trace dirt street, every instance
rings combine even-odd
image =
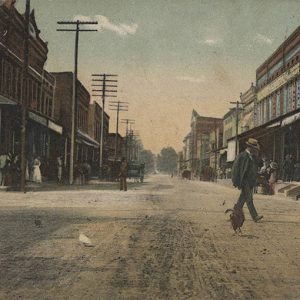
[[[258,224],[252,221],[245,206],[246,219],[242,235],[234,235],[224,211],[232,206],[238,195],[239,191],[207,182],[185,181],[161,175],[153,175],[143,184],[134,186],[127,192],[103,190],[54,191],[32,192],[25,194],[0,192],[0,299],[300,299],[300,202],[274,196],[255,196],[255,203],[260,214],[264,214],[264,221]],[[93,247],[85,247],[78,239],[81,232],[91,239]]]

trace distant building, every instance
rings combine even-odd
[[[76,137],[75,141],[74,158],[74,162],[89,162],[92,166],[98,159],[97,155],[100,145],[98,140],[94,138],[94,134],[89,135],[89,129],[88,118],[90,99],[90,94],[80,81],[77,79],[77,100],[75,124],[75,133]],[[55,106],[55,113],[59,119],[64,128],[65,164],[69,165],[70,150],[71,140],[72,118],[71,108],[72,106],[72,96],[73,76],[73,72],[57,72],[51,73],[56,79]]]
[[[230,108],[230,110],[224,115],[223,120],[223,145],[226,149],[226,161],[229,162],[233,162],[235,158],[236,145],[235,138],[237,134],[241,133],[242,129],[240,120],[238,123],[238,128],[236,125],[237,111],[235,106],[234,108]],[[243,111],[241,108],[238,112],[238,119],[241,120]],[[236,127],[238,130],[238,132],[236,132]]]
[[[190,141],[190,159],[191,163],[190,164],[191,168],[192,176],[200,178],[204,168],[209,166],[210,155],[209,152],[209,140],[210,132],[219,126],[223,121],[222,119],[218,118],[200,116],[194,109],[192,112],[191,124]]]
[[[182,165],[184,169],[192,170],[191,169],[191,154],[192,144],[191,135],[190,133],[186,135],[183,141],[184,146],[183,147],[183,165]]]
[[[183,151],[179,151],[177,155],[178,155],[177,168],[177,175],[180,176],[181,176],[182,172],[185,168],[184,160],[183,155]]]
[[[223,122],[219,121],[215,128],[210,132],[209,137],[209,163],[210,167],[214,170],[214,174],[216,175],[218,174],[220,169],[223,164],[223,157],[224,151],[222,151],[223,149]]]
[[[241,92],[240,98],[241,104],[243,109],[241,113],[241,121],[240,119],[241,125],[241,132],[239,133],[247,131],[253,128],[254,126],[256,115],[256,88],[253,83],[252,83],[250,87],[246,92],[242,93]]]
[[[110,133],[109,132],[107,141],[108,151],[108,160],[112,161],[116,159],[117,160],[119,160],[124,156],[125,152],[125,139],[119,134],[116,135],[116,133]],[[117,152],[115,152],[116,150],[116,142],[117,144]]]

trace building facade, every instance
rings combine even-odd
[[[26,80],[23,77],[23,50],[24,36],[24,16],[20,14],[13,4],[9,6],[4,5],[0,6],[0,147],[0,151],[14,155],[20,155],[20,146],[21,108],[23,104],[27,107],[26,126],[26,155],[29,170],[31,169],[33,161],[36,157],[40,157],[41,164],[42,177],[54,177],[56,172],[54,163],[61,152],[62,127],[54,112],[54,108],[55,78],[44,69],[44,65],[47,60],[48,48],[47,43],[40,38],[40,31],[36,25],[34,9],[30,15],[30,20],[29,57],[29,65]]]
[[[210,144],[209,140],[210,136],[210,132],[214,130],[221,124],[222,124],[223,120],[219,118],[205,117],[201,116],[194,110],[192,111],[191,126],[191,130],[189,138],[190,140],[189,147],[190,145],[190,159],[189,157],[190,165],[190,169],[193,177],[201,178],[204,171],[210,164]]]
[[[100,145],[94,134],[99,138],[99,129],[95,129],[89,136],[89,120],[90,98],[90,94],[80,81],[77,79],[77,95],[75,113],[76,116],[75,121],[75,133],[74,162],[80,163],[87,162],[92,166],[96,164],[98,159],[97,153],[98,153]],[[56,78],[55,106],[54,112],[62,125],[64,129],[64,162],[66,167],[69,168],[69,163],[71,144],[72,116],[71,108],[72,104],[73,72],[57,72],[55,73],[50,73]],[[95,122],[99,121],[96,110],[93,117]]]
[[[209,166],[214,170],[214,174],[215,176],[220,174],[220,170],[222,165],[223,165],[222,157],[223,153],[222,151],[223,145],[223,122],[219,121],[217,125],[216,123],[216,128],[210,132],[209,137]]]
[[[255,86],[252,82],[251,85],[249,89],[245,92],[240,94],[240,100],[242,107],[243,111],[242,109],[240,116],[241,116],[240,123],[241,121],[241,132],[239,133],[247,131],[253,128],[255,123],[255,119],[257,114],[256,109],[257,105],[255,104],[257,103],[256,98],[256,88]]]
[[[282,167],[283,162],[286,155],[291,155],[295,161],[300,159],[300,142],[299,140],[300,130],[300,38],[300,25],[278,48],[256,71],[257,101],[256,107],[255,130],[251,130],[241,135],[240,142],[242,145],[249,136],[254,137],[258,139],[262,146],[262,154],[267,158],[276,161]]]
[[[191,137],[191,133],[187,134],[183,140],[183,159],[182,168],[185,169],[191,170],[191,148],[192,150],[191,144],[192,142]]]

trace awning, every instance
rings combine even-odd
[[[52,130],[61,135],[62,135],[63,131],[63,127],[57,124],[50,120],[48,120],[48,128]]]
[[[95,140],[87,134],[81,131],[82,130],[77,130],[77,142],[86,144],[87,146],[91,146],[97,148],[101,145]]]
[[[300,112],[298,113],[297,113],[291,116],[287,117],[282,120],[281,127],[291,124],[300,119]]]
[[[17,103],[15,101],[11,100],[6,97],[5,97],[2,95],[0,95],[0,105],[17,105]]]
[[[30,119],[44,126],[48,127],[47,124],[47,119],[43,117],[32,112],[28,112],[28,115],[29,119]]]
[[[271,124],[266,127],[268,128],[277,127],[281,125],[281,121],[277,121],[277,122]]]

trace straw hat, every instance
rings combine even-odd
[[[253,138],[249,138],[247,142],[246,141],[246,145],[253,148],[257,150],[260,150],[260,146],[257,140]]]
[[[278,168],[278,164],[275,162],[271,162],[270,167],[273,169],[277,169]]]

